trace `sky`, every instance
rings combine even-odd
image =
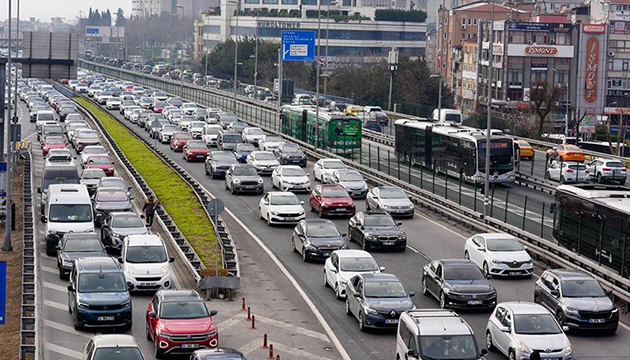
[[[131,0],[56,0],[12,0],[12,17],[16,17],[16,12],[17,2],[20,1],[20,19],[27,19],[34,17],[44,22],[49,22],[51,17],[61,17],[74,22],[79,15],[81,10],[86,18],[90,7],[104,11],[109,8],[113,15],[119,7],[124,10],[125,18],[131,14]],[[5,20],[8,16],[8,1],[0,1],[0,20]]]

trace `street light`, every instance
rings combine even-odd
[[[7,164],[6,173],[6,210],[5,233],[5,237],[2,249],[4,251],[13,251],[11,240],[11,228],[10,224],[11,214],[11,164],[11,123],[10,119],[5,119],[5,132],[6,140],[5,140]],[[8,0],[8,17],[9,21],[8,30],[8,49],[7,70],[8,68],[7,77],[8,88],[6,94],[8,102],[7,117],[9,117],[11,113],[11,66],[12,62],[11,41],[12,36],[11,33],[11,8],[12,0]],[[4,86],[4,84],[0,84],[0,86]],[[14,105],[17,106],[17,101]],[[3,151],[1,148],[0,153]]]
[[[333,5],[333,6],[338,4],[338,2],[336,1],[332,1],[327,4],[327,12],[326,33],[325,55],[326,67],[328,70],[329,68],[328,58],[329,40],[329,34],[330,12],[330,6]],[[328,77],[324,77],[324,99],[326,99],[327,95],[327,83]]]
[[[397,69],[398,63],[398,52],[393,46],[392,49],[389,53],[388,58],[388,64],[390,72],[390,82],[388,102],[388,110],[392,112],[393,100],[393,88],[394,74]]]
[[[240,0],[234,1],[228,1],[229,4],[236,4],[236,24],[235,28],[236,30],[235,37],[234,42],[235,40],[234,62],[234,66],[233,93],[234,111],[236,114],[237,92],[237,87],[238,65],[238,24],[240,8]]]
[[[259,41],[258,26],[258,22],[259,10],[260,9],[256,8],[256,34],[255,53],[254,80],[254,99],[257,100],[257,79],[258,73],[257,69],[258,63],[258,47]],[[252,57],[250,54],[250,58]]]
[[[316,116],[315,141],[315,146],[317,147],[319,140],[319,96],[320,74],[320,67],[321,29],[321,4],[322,0],[318,0],[318,8],[317,12],[318,16],[317,46],[316,67]],[[282,89],[282,84],[280,84],[280,89]],[[280,98],[282,94],[280,90]]]
[[[486,216],[489,212],[490,200],[489,196],[490,180],[490,164],[491,158],[490,154],[491,148],[491,113],[493,69],[493,50],[494,46],[493,42],[494,34],[495,7],[494,0],[491,1],[491,17],[489,27],[489,41],[488,54],[489,78],[487,82],[487,94],[488,98],[487,105],[487,121],[486,138],[485,161],[484,197],[483,217],[485,222]]]
[[[180,63],[181,67],[180,80],[180,95],[183,99],[183,75],[184,71],[183,60],[183,50],[181,50],[180,55]],[[177,10],[178,9],[181,8],[182,10],[182,16],[183,18],[184,9],[183,11],[184,6],[182,5],[176,5]]]

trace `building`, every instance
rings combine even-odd
[[[132,0],[132,16],[145,17],[158,16],[164,13],[186,17],[198,17],[202,12],[219,6],[219,0]]]
[[[477,84],[478,50],[478,42],[477,37],[465,40],[462,47],[462,54],[461,77],[462,81],[461,90],[461,97],[460,106],[463,113],[468,114],[473,114],[476,110]]]

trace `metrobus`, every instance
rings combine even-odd
[[[318,120],[315,106],[286,105],[282,107],[281,120],[281,132],[322,149],[344,156],[358,156],[360,150],[362,135],[362,122],[360,118],[355,115],[334,111],[329,111],[325,108],[319,108],[319,118]],[[319,131],[319,136],[316,140],[317,135],[317,131]],[[319,130],[317,128],[319,123]]]
[[[462,176],[463,180],[468,182],[481,183],[485,182],[485,153],[487,146],[486,131],[474,128],[441,122],[420,121],[403,119],[395,121],[395,151],[399,159],[456,177]],[[515,153],[512,138],[492,129],[490,148],[490,183],[514,182],[515,177],[515,165],[519,155]]]
[[[560,246],[564,247],[601,265],[610,268],[625,277],[630,277],[630,216],[630,187],[615,185],[581,184],[572,186],[568,185],[561,185],[557,187],[555,201],[550,210],[554,215],[553,236]]]

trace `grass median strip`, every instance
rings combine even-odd
[[[168,166],[140,140],[131,133],[108,114],[87,100],[77,96],[77,101],[95,115],[135,168],[153,190],[162,203],[163,208],[167,211],[184,236],[190,243],[204,264],[212,267],[215,263],[215,244],[216,240],[214,230],[211,222],[194,192],[182,178],[172,169]]]

